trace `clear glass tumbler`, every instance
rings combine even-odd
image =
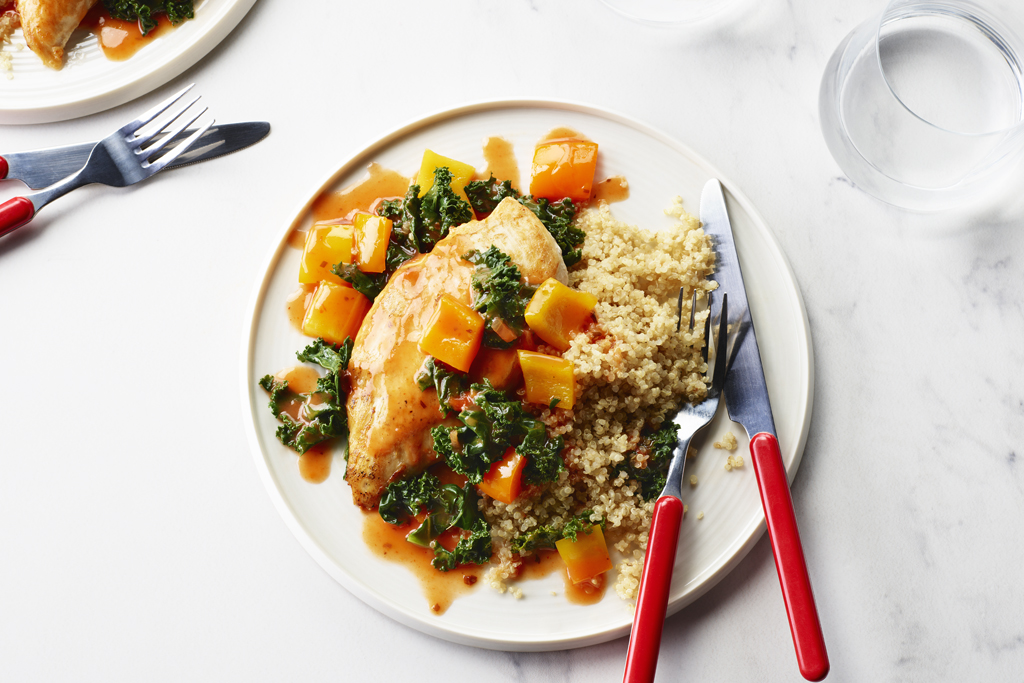
[[[887,203],[918,210],[938,210],[970,203],[997,187],[1019,160],[1024,143],[1024,49],[1019,24],[1024,2],[991,0],[984,5],[966,0],[891,0],[879,15],[861,24],[842,41],[826,67],[820,88],[819,111],[824,138],[837,163],[855,185]]]

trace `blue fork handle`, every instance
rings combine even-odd
[[[0,237],[1,237],[26,224],[31,221],[35,213],[35,207],[33,203],[25,197],[15,197],[0,205]]]
[[[652,519],[633,625],[631,632],[623,681],[627,683],[650,683],[654,680],[672,577],[684,505],[680,499],[669,495],[662,495],[656,502]]]

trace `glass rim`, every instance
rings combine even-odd
[[[894,20],[918,16],[928,10],[940,9],[969,20],[978,27],[983,29],[985,34],[1000,50],[1007,59],[1008,66],[1018,75],[1018,83],[1024,82],[1024,69],[1021,62],[1021,55],[1009,45],[1006,36],[1010,36],[1019,46],[1024,47],[1021,37],[1008,26],[991,15],[982,7],[970,0],[928,0],[920,2],[909,0],[889,0],[881,13],[874,35],[874,49],[877,66],[889,92],[908,113],[930,127],[942,132],[966,138],[982,138],[1001,135],[1024,128],[1024,91],[1021,98],[1022,106],[1020,121],[1012,125],[980,133],[967,133],[946,128],[926,119],[905,103],[895,90],[883,66],[879,46],[883,27]],[[915,11],[905,14],[896,14],[900,8],[910,8]]]

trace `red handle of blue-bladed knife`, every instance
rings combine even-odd
[[[672,577],[683,510],[683,505],[680,499],[664,494],[656,502],[651,524],[648,543],[630,638],[623,681],[627,683],[650,683],[654,680]]]
[[[0,237],[30,222],[35,212],[35,207],[31,201],[24,197],[15,197],[0,205]]]
[[[821,681],[828,673],[830,667],[820,623],[810,583],[796,521],[787,477],[776,436],[762,431],[751,438],[750,449],[782,591],[801,674],[809,681]]]

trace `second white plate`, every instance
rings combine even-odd
[[[284,301],[297,285],[299,251],[286,246],[291,230],[310,223],[309,206],[321,193],[336,190],[360,180],[371,161],[412,176],[426,147],[484,169],[481,141],[496,134],[513,142],[525,184],[535,142],[551,128],[569,125],[600,143],[599,177],[626,175],[631,188],[629,200],[612,205],[616,217],[654,230],[672,225],[662,211],[680,194],[688,211],[698,213],[701,188],[711,176],[723,180],[760,345],[784,462],[792,479],[800,460],[811,416],[813,369],[809,331],[802,299],[787,261],[765,223],[736,188],[687,147],[661,133],[626,117],[584,106],[557,102],[516,101],[471,105],[421,119],[366,147],[311,193],[293,215],[282,221],[280,241],[269,257],[254,294],[243,348],[242,389],[248,430],[256,463],[269,493],[289,527],[315,560],[343,586],[382,612],[421,631],[459,643],[505,650],[551,650],[589,645],[626,635],[632,622],[633,610],[610,589],[598,604],[587,606],[569,604],[558,576],[520,583],[525,596],[521,601],[484,586],[457,601],[441,617],[432,613],[416,579],[404,566],[380,560],[365,547],[362,538],[363,519],[341,474],[344,464],[336,455],[335,474],[317,486],[301,479],[294,454],[275,440],[276,422],[267,407],[267,396],[257,385],[259,377],[295,363],[295,352],[309,342],[287,320]],[[728,472],[724,468],[726,452],[712,448],[711,443],[730,429],[740,440],[739,454],[747,454],[743,428],[729,421],[721,409],[696,460],[688,464],[687,473],[699,476],[697,488],[684,487],[689,513],[683,521],[669,607],[674,613],[703,594],[739,562],[764,531],[764,519],[752,466]]]

